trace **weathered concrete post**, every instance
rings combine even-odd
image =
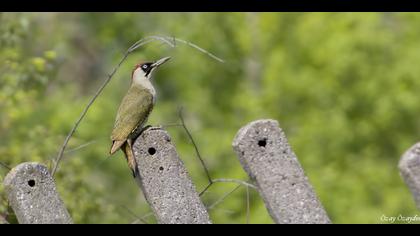
[[[412,193],[418,209],[420,209],[420,142],[419,142],[406,151],[401,158],[399,162],[399,167],[400,173]]]
[[[270,214],[276,223],[330,223],[330,220],[307,179],[302,168],[288,143],[284,132],[280,129],[277,121],[273,120],[257,120],[241,128],[237,134],[233,142],[233,147],[238,156],[241,163],[248,175],[254,180]]]
[[[139,175],[138,182],[159,223],[166,224],[211,224],[207,210],[201,201],[182,161],[179,157],[169,135],[166,131],[158,129],[148,129],[141,134],[135,142],[133,148],[139,171]]]
[[[9,202],[20,224],[65,224],[72,223],[72,220],[57,192],[55,184],[47,168],[43,165],[36,163],[22,163],[11,170],[5,178],[4,183],[6,194]]]

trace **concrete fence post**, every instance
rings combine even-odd
[[[330,223],[329,217],[318,199],[301,166],[291,148],[284,133],[279,127],[278,121],[273,120],[258,120],[248,124],[239,130],[233,142],[233,147],[243,167],[248,174],[256,183],[258,190],[264,201],[268,211],[276,223]]]
[[[404,153],[399,162],[399,166],[400,173],[413,195],[416,204],[418,209],[420,209],[420,142],[414,145]]]
[[[6,195],[11,206],[15,213],[19,223],[24,224],[68,224],[73,222],[69,214],[57,192],[55,184],[47,168],[43,165],[36,163],[22,163],[11,170],[4,179],[4,184]]]
[[[142,189],[146,199],[151,207],[159,223],[166,224],[206,224],[210,223],[209,215],[196,190],[181,159],[180,159],[168,133],[160,129],[148,129],[142,133],[134,143],[133,148],[139,171],[138,183]]]

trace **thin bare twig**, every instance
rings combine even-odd
[[[136,224],[138,220],[139,221],[143,221],[141,220],[145,221],[145,219],[150,218],[152,216],[154,216],[153,212],[149,212],[144,215],[140,217],[131,223],[132,224]]]
[[[64,142],[55,160],[55,161],[51,175],[54,176],[56,172],[60,162],[63,156],[68,143],[83,119],[94,102],[104,89],[111,80],[114,75],[121,66],[123,62],[127,59],[128,55],[140,47],[156,40],[162,41],[172,47],[175,47],[175,44],[171,43],[170,40],[172,37],[153,36],[149,36],[139,40],[132,45],[125,53],[122,58],[117,65],[108,76],[108,77],[100,87],[88,103],[78,118],[70,131],[66,137]],[[175,42],[175,40],[185,43],[198,50],[221,62],[224,61],[201,48],[196,45],[189,42],[181,39],[173,38]]]
[[[236,179],[213,179],[212,181],[215,183],[219,182],[232,183],[237,183],[241,185],[255,189],[256,189],[258,188],[254,185],[244,181]]]
[[[194,147],[197,157],[200,161],[201,164],[206,174],[209,183],[208,184],[199,194],[200,198],[214,183],[220,182],[224,182],[237,183],[246,187],[250,187],[255,189],[257,188],[253,185],[244,181],[235,179],[223,179],[225,178],[217,179],[213,179],[211,178],[209,170],[206,165],[201,155],[197,145],[195,142],[193,137],[186,125],[183,116],[183,112],[182,114],[183,109],[181,106],[178,110],[178,115],[181,121],[181,125],[184,129]]]
[[[210,184],[213,182],[208,169],[203,159],[195,142],[191,134],[185,124],[185,123],[182,112],[183,110],[182,106],[181,108],[179,108],[178,114],[181,121],[181,125],[182,125],[185,131],[192,143],[194,147],[196,154],[202,165],[208,180]]]
[[[206,208],[209,210],[210,210],[219,204],[223,201],[230,195],[237,190],[243,185],[239,184],[236,187],[224,195],[212,204]]]
[[[205,54],[221,63],[222,63],[226,62],[222,59],[195,44],[185,40],[179,38],[167,36],[148,36],[140,40],[134,45],[130,48],[130,50],[134,50],[143,45],[141,44],[143,43],[147,43],[154,40],[159,40],[171,46],[171,47],[175,47],[177,46],[176,42],[179,42],[191,47]]]
[[[11,169],[9,166],[2,162],[0,162],[0,166],[1,166],[6,169],[8,170],[12,170]]]
[[[175,41],[180,42],[185,44],[200,51],[205,54],[206,54],[216,60],[222,63],[226,62],[222,59],[207,51],[192,43],[178,38],[172,37],[171,38]]]
[[[246,187],[251,187],[249,188],[257,189],[257,187],[252,184],[246,182],[241,180],[235,179],[226,179],[222,178],[220,179],[212,179],[212,182],[207,185],[199,194],[200,198],[214,183],[221,183],[219,182],[230,183],[237,183]]]
[[[224,195],[216,201],[209,206],[208,205],[207,210],[211,210],[212,209],[222,202],[229,196],[241,187],[245,187],[246,191],[246,224],[249,224],[250,222],[250,200],[249,187],[251,186],[240,184],[239,183],[236,187]],[[223,180],[222,182],[224,182]]]
[[[149,223],[142,218],[144,217],[141,217],[136,214],[127,207],[124,205],[120,206],[124,209],[130,214],[136,218],[136,220],[138,220],[144,224],[148,224]]]
[[[184,129],[194,147],[197,156],[206,174],[209,183],[199,194],[200,198],[214,183],[221,183],[219,182],[230,183],[237,183],[238,185],[232,190],[224,195],[219,199],[208,207],[206,209],[210,210],[223,201],[234,192],[242,186],[246,187],[246,224],[250,224],[250,199],[249,188],[257,189],[255,185],[249,183],[241,180],[235,179],[228,179],[222,178],[216,179],[212,179],[210,175],[209,170],[206,165],[194,140],[190,132],[186,126],[185,123],[182,112],[182,106],[178,112],[179,117],[181,121],[181,125]],[[179,126],[176,123],[175,126]]]
[[[170,47],[174,47],[174,45],[165,38],[160,36],[147,36],[139,40],[130,47],[127,51],[129,53],[133,52],[134,51],[140,47],[146,44],[156,40],[162,41],[164,44],[168,44]]]
[[[199,194],[200,198],[204,193],[206,193],[209,188],[214,184],[213,179],[212,182],[209,183]]]
[[[64,152],[66,153],[66,154],[74,152],[84,148],[92,144],[98,142],[95,140],[88,142],[77,147],[70,149]]]

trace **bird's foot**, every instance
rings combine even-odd
[[[129,138],[132,140],[136,140],[142,133],[151,127],[153,126],[150,125],[148,125],[144,127],[139,128],[141,127],[139,127],[134,131],[132,133]]]
[[[130,136],[131,141],[132,140],[136,140],[141,134],[147,130],[162,130],[163,128],[164,127],[160,125],[158,126],[154,126],[149,125],[145,126],[140,129],[135,130]]]
[[[135,168],[131,167],[130,168],[132,172],[133,178],[135,178],[139,175],[139,171],[137,166],[133,167]]]

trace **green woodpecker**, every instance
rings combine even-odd
[[[134,178],[138,173],[137,165],[133,154],[132,147],[133,140],[138,136],[139,132],[146,128],[145,125],[155,103],[156,97],[156,93],[151,81],[153,72],[161,65],[168,61],[171,57],[166,57],[154,62],[148,62],[137,64],[132,73],[132,80],[130,88],[120,104],[116,117],[115,124],[111,135],[112,145],[110,152],[111,155],[120,149],[124,152],[129,166],[133,173]]]

